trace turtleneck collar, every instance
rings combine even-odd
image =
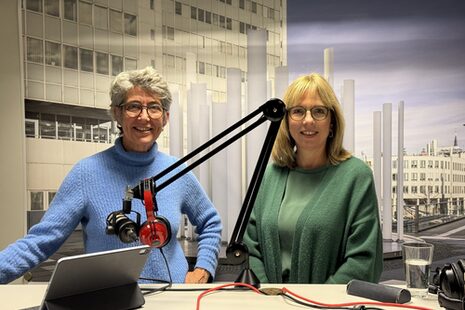
[[[147,152],[129,152],[124,149],[122,142],[122,137],[118,137],[115,142],[115,147],[116,155],[122,159],[126,164],[134,166],[143,166],[151,164],[155,159],[158,152],[158,146],[156,141],[152,146]]]

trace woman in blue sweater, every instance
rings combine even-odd
[[[337,99],[331,87],[323,77],[317,74],[311,74],[297,79],[289,86],[284,96],[288,112],[281,125],[272,153],[273,163],[267,167],[251,216],[244,239],[250,253],[250,266],[261,282],[288,283],[346,283],[353,279],[377,282],[381,274],[383,256],[379,214],[373,178],[370,168],[343,148],[344,119]]]
[[[154,176],[176,162],[176,158],[159,152],[156,141],[168,121],[171,98],[167,83],[154,69],[147,67],[146,69],[123,72],[116,77],[111,86],[111,112],[120,130],[120,136],[111,148],[79,161],[65,178],[51,204],[40,223],[33,226],[25,237],[10,245],[0,252],[0,283],[7,283],[17,278],[49,257],[63,244],[79,223],[82,225],[85,250],[88,253],[138,245],[138,242],[124,243],[116,236],[107,234],[105,230],[108,215],[115,211],[120,210],[126,187],[138,185],[141,180]],[[220,217],[193,174],[188,173],[157,193],[158,215],[163,217],[170,223],[172,239],[163,247],[173,282],[204,283],[214,274],[220,249],[221,228]],[[196,229],[198,236],[198,253],[195,269],[188,273],[188,264],[182,249],[176,239],[182,214],[186,214]],[[153,249],[140,277],[154,279],[169,280],[168,270],[159,250]],[[131,209],[142,214],[142,223],[146,220],[146,209],[140,200],[134,198]],[[135,221],[131,213],[128,217]],[[182,167],[177,169],[173,173],[179,172]],[[164,179],[157,181],[162,183]]]

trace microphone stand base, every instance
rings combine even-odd
[[[249,268],[244,268],[235,282],[238,283],[245,283],[251,285],[256,288],[260,288],[260,282],[259,280],[253,271]]]

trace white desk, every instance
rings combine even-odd
[[[260,295],[252,291],[247,290],[245,291],[219,291],[206,295],[201,299],[200,310],[237,309],[244,310],[251,309],[255,310],[260,309],[272,310],[285,309],[312,309],[310,308],[301,306],[280,296],[270,296]],[[46,288],[46,284],[39,284],[17,285],[12,284],[8,285],[0,285],[0,309],[18,309],[36,306],[40,304]],[[369,300],[345,294],[346,285],[285,285],[290,290],[302,296],[319,302],[328,303],[336,303]],[[167,305],[169,310],[183,309],[196,309],[196,300],[201,291],[190,292],[168,291],[146,295],[144,309],[161,309]],[[426,299],[413,298],[409,305],[421,306],[433,309],[444,309],[439,307],[436,296],[432,295]],[[173,285],[174,288],[213,287],[219,284],[209,284],[207,285]],[[284,285],[272,285],[263,284],[262,287],[275,287],[280,288]],[[398,308],[380,307],[384,309],[406,309],[404,308]]]

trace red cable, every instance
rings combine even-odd
[[[228,283],[218,286],[214,287],[205,291],[200,294],[197,298],[196,310],[199,310],[200,308],[200,302],[201,298],[207,294],[217,290],[221,289],[225,287],[236,286],[241,286],[246,287],[250,289],[259,294],[262,294],[258,289],[251,285],[244,283]]]
[[[361,305],[374,305],[383,306],[396,307],[413,309],[422,310],[432,310],[432,309],[424,307],[400,304],[393,303],[375,302],[365,301],[355,302],[336,304],[327,304],[314,301],[298,295],[297,294],[292,292],[285,287],[283,287],[282,290],[283,293],[287,293],[295,297],[303,300],[307,302],[326,307],[341,307]]]

